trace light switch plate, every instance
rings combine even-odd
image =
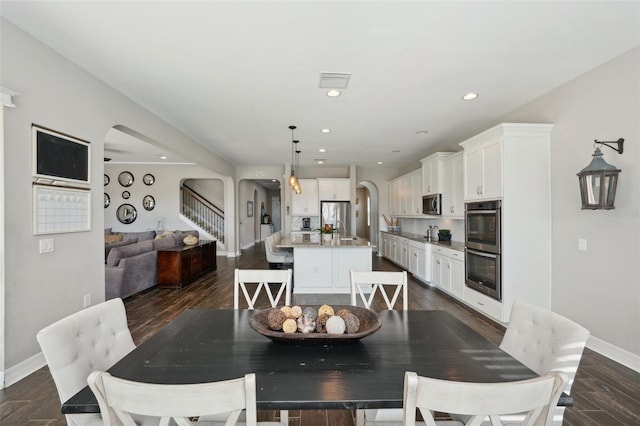
[[[578,239],[578,250],[581,251],[587,251],[587,240],[585,239]]]
[[[39,252],[40,254],[52,252],[54,251],[54,239],[50,238],[51,239],[43,239],[39,240]]]

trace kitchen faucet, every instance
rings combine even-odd
[[[339,224],[342,223],[343,230],[344,230],[346,234],[346,227],[343,221],[339,220],[337,220],[336,223],[336,228],[338,233],[340,234],[340,228]]]

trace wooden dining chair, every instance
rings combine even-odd
[[[567,375],[560,372],[552,372],[540,377],[520,381],[497,383],[473,383],[442,380],[419,376],[414,372],[406,372],[404,382],[403,413],[403,426],[412,426],[416,424],[416,411],[419,410],[427,426],[446,425],[480,426],[488,418],[493,426],[503,425],[500,414],[526,413],[521,426],[537,426],[550,425],[553,417],[548,408],[556,406],[563,389],[568,381]],[[456,413],[471,417],[466,423],[455,421],[435,421],[433,411],[448,413]]]
[[[136,347],[127,324],[127,319],[124,304],[119,297],[87,308],[70,315],[40,330],[36,336],[45,358],[57,389],[61,402],[65,402],[87,385],[87,378],[93,369],[106,370],[122,358]],[[68,425],[103,425],[100,414],[67,414],[65,417]]]
[[[239,309],[240,295],[242,293],[248,305],[248,309],[255,309],[255,304],[262,290],[266,294],[269,300],[271,307],[276,307],[284,295],[284,305],[291,305],[292,281],[292,269],[281,270],[267,269],[268,270],[256,269],[235,269],[234,290],[234,309]],[[272,284],[276,289],[275,295],[272,289]]]
[[[402,310],[408,310],[408,295],[407,272],[373,271],[352,271],[350,273],[350,283],[351,305],[356,307],[358,295],[365,308],[370,309],[373,302],[379,293],[383,299],[388,310],[393,310],[401,293],[402,295]],[[394,289],[389,292],[389,288]],[[365,293],[369,293],[368,297]]]
[[[111,376],[108,372],[93,371],[87,381],[98,401],[101,412],[110,414],[104,416],[105,426],[114,425],[137,426],[132,414],[156,418],[159,426],[168,426],[173,421],[180,426],[196,425],[191,419],[198,416],[198,425],[222,425],[229,426],[238,424],[239,415],[244,411],[246,426],[265,425],[281,425],[276,422],[257,422],[256,399],[256,383],[255,374],[251,373],[241,378],[208,383],[169,385],[135,382]],[[209,417],[223,416],[221,422],[205,420]]]

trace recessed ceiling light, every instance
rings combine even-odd
[[[164,160],[168,159],[168,157],[164,155],[162,155],[161,154],[160,159]]]
[[[318,162],[317,160],[317,164],[324,164],[324,161],[323,160],[319,160]]]
[[[327,96],[330,97],[337,97],[341,95],[341,92],[337,90],[333,89],[327,92]]]
[[[476,93],[470,92],[461,97],[464,100],[472,100],[477,98],[478,96],[478,94]]]
[[[378,161],[377,163],[378,165],[382,165],[384,163],[382,161]]]
[[[272,183],[273,181],[274,183],[279,181],[275,180],[277,179],[272,179]]]
[[[319,151],[321,153],[325,153],[326,151],[326,149],[322,148],[320,148]]]
[[[426,134],[429,132],[427,130],[420,130],[415,132],[419,135]]]
[[[327,134],[325,133],[330,133],[331,131],[331,130],[327,128],[323,128],[321,131],[321,132]]]

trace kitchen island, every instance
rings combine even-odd
[[[350,294],[350,285],[349,270],[372,271],[372,250],[375,246],[371,244],[368,240],[356,237],[334,235],[330,242],[322,241],[319,233],[313,234],[289,235],[276,246],[282,248],[293,248],[294,262],[294,294]]]

